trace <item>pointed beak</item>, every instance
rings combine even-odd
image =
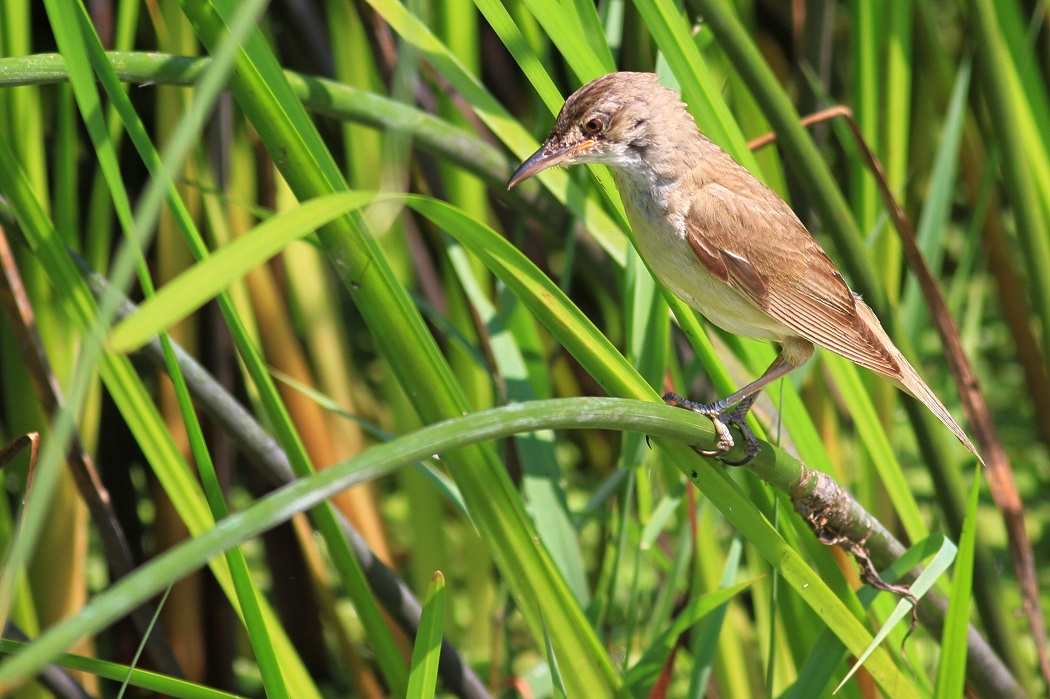
[[[595,139],[586,139],[580,142],[557,149],[546,143],[535,153],[526,160],[514,173],[508,183],[508,189],[512,188],[523,180],[527,179],[552,166],[558,165],[574,155],[585,153],[593,148],[596,144]]]

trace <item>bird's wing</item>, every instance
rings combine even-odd
[[[700,185],[685,218],[691,249],[705,268],[743,294],[764,311],[806,339],[880,374],[894,376],[899,374],[898,354],[881,328],[873,328],[865,315],[858,313],[857,305],[862,303],[847,286],[835,266],[784,201],[775,193],[748,175],[751,180],[747,187],[737,188],[710,182]],[[733,190],[748,191],[746,196]]]

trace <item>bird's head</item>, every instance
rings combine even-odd
[[[509,188],[551,166],[596,163],[626,168],[640,164],[649,149],[675,138],[685,117],[687,126],[695,132],[695,126],[676,92],[660,85],[656,75],[650,73],[618,72],[601,77],[582,87],[567,99],[548,138],[540,149],[523,163],[512,176],[508,184]]]

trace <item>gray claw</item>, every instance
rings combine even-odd
[[[735,443],[727,425],[717,413],[711,413],[696,411],[706,416],[711,420],[716,432],[718,438],[715,449],[709,450],[697,449],[698,453],[706,457],[719,457],[733,447]]]
[[[760,444],[746,423],[746,416],[753,401],[745,401],[727,411],[724,406],[718,404],[706,405],[685,399],[673,393],[666,393],[662,399],[669,404],[691,410],[710,418],[716,431],[718,439],[714,450],[695,449],[699,454],[706,457],[719,458],[735,445],[729,426],[737,427],[746,440],[746,448],[744,457],[737,461],[722,460],[728,466],[743,466],[750,462],[759,452]]]
[[[742,406],[739,406],[731,411],[727,416],[727,422],[731,425],[736,426],[744,437],[747,443],[744,457],[737,461],[722,460],[726,465],[733,466],[744,466],[754,459],[760,450],[760,444],[750,428],[746,422],[746,416],[749,406],[741,411]]]

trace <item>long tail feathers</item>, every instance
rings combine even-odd
[[[960,425],[956,422],[943,404],[906,360],[901,355],[902,369],[902,375],[900,383],[904,390],[921,402],[937,417],[983,465],[984,461]]]
[[[858,298],[857,303],[858,319],[870,330],[877,342],[894,354],[900,369],[900,376],[895,376],[884,372],[876,367],[871,367],[884,375],[922,403],[937,417],[983,465],[984,461],[962,428],[953,418],[947,409],[892,342],[871,309]]]

